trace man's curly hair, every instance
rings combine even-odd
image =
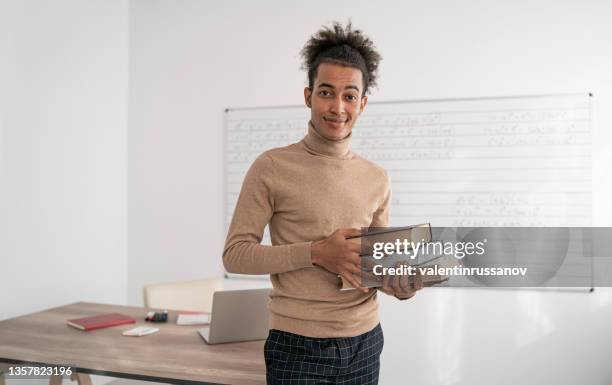
[[[309,88],[313,88],[318,66],[322,63],[329,63],[356,68],[362,71],[364,89],[363,95],[372,88],[376,86],[378,65],[382,57],[377,51],[372,41],[359,30],[353,29],[350,20],[345,28],[338,22],[333,22],[332,27],[325,26],[309,39],[300,53],[303,60],[302,69],[307,70]]]

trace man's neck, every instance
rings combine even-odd
[[[308,133],[304,139],[304,144],[310,152],[319,155],[323,155],[342,159],[346,159],[350,158],[350,152],[349,148],[352,132],[344,138],[339,140],[330,140],[321,135],[314,126],[310,120],[309,122]]]

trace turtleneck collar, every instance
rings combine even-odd
[[[311,121],[309,121],[308,133],[305,137],[303,141],[308,152],[317,155],[322,155],[342,159],[350,159],[351,155],[349,148],[350,141],[352,134],[352,132],[344,138],[339,140],[331,140],[324,137],[315,129]]]

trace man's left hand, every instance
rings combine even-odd
[[[400,299],[408,299],[415,295],[417,291],[423,288],[422,276],[418,268],[415,275],[385,275],[383,281],[383,285],[378,289],[387,294],[392,295]],[[396,266],[397,267],[401,266],[399,262]]]

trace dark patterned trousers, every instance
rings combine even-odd
[[[384,340],[382,327],[378,324],[374,329],[359,336],[343,338],[312,338],[273,329],[270,331],[264,347],[267,383],[269,385],[283,384],[300,385],[329,384],[360,385],[369,385],[378,384],[378,380],[380,364],[379,358],[383,348]]]

